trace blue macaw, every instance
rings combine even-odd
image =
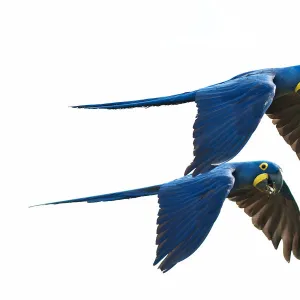
[[[76,108],[101,109],[119,109],[179,104],[196,101],[198,112],[194,125],[194,160],[186,169],[184,174],[186,175],[193,171],[193,176],[211,170],[217,165],[228,161],[238,154],[248,141],[265,113],[272,119],[280,134],[296,153],[300,160],[300,65],[283,68],[271,68],[247,72],[234,77],[229,80],[194,91],[176,95],[142,100],[102,104],[72,106]]]
[[[197,250],[206,238],[218,216],[226,198],[236,202],[252,219],[253,224],[264,233],[277,249],[281,239],[283,243],[283,253],[285,258],[289,263],[292,251],[296,258],[300,260],[300,213],[296,202],[282,176],[280,167],[274,163],[267,161],[255,161],[253,162],[243,162],[225,163],[208,172],[195,176],[189,175],[164,184],[126,191],[103,195],[43,204],[44,205],[80,202],[86,202],[91,203],[127,199],[154,195],[158,194],[159,204],[157,235],[156,242],[158,246],[154,266],[160,262],[159,268],[166,273],[179,262],[187,258]]]

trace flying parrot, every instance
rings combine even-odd
[[[229,80],[197,90],[180,94],[163,97],[132,101],[103,104],[71,106],[75,108],[98,109],[120,109],[168,105],[174,105],[191,102],[196,102],[198,111],[193,128],[194,148],[194,161],[186,168],[184,176],[193,171],[193,176],[210,170],[220,164],[228,161],[237,155],[249,140],[265,113],[272,119],[279,133],[295,152],[300,160],[300,65],[283,68],[271,68],[247,72],[234,77]]]
[[[209,233],[220,212],[225,199],[228,198],[233,201],[251,217],[254,225],[264,233],[277,249],[281,240],[283,241],[283,256],[289,263],[292,252],[297,259],[300,259],[300,213],[297,204],[286,183],[283,179],[280,167],[274,163],[267,161],[255,161],[253,162],[235,162],[222,164],[208,172],[194,176],[188,175],[168,183],[126,191],[77,199],[41,204],[45,205],[78,202],[85,202],[92,203],[118,200],[149,196],[158,194],[159,209],[157,223],[157,235],[156,239],[157,249],[154,265],[160,262],[159,269],[166,272],[191,255],[199,248]]]

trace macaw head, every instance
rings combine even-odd
[[[280,97],[287,94],[296,93],[300,96],[300,65],[296,66],[292,66],[292,67],[281,68],[276,70],[276,74],[274,80],[275,86],[276,84],[276,95]]]
[[[236,168],[236,172],[235,176],[238,187],[248,186],[251,185],[260,191],[264,193],[270,194],[274,194],[279,193],[281,189],[283,184],[282,171],[280,167],[276,164],[272,162],[266,161],[252,161],[254,162],[249,162],[242,164],[237,164]]]
[[[258,175],[254,178],[253,182],[253,186],[257,189],[263,192],[271,194],[275,194],[279,192],[280,191],[283,184],[283,180],[281,171],[280,167],[273,163],[267,162],[262,162],[258,165],[260,170]]]

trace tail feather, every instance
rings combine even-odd
[[[80,202],[94,203],[97,202],[105,202],[119,200],[134,198],[146,196],[149,196],[158,194],[159,188],[160,190],[161,185],[156,185],[154,186],[146,187],[138,189],[113,193],[101,195],[82,198],[68,200],[53,202],[29,206],[32,207],[47,205],[51,205],[62,204]]]
[[[71,106],[72,108],[95,109],[125,109],[139,107],[149,107],[153,106],[172,105],[176,105],[195,101],[196,91],[191,91],[193,92],[188,92],[180,94],[169,96],[164,97],[152,98],[140,100],[131,101],[119,102],[100,104],[91,104],[85,105]]]

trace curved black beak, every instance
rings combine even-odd
[[[264,173],[257,176],[255,180],[253,185],[259,190],[265,193],[271,194],[275,194],[279,192],[281,190],[283,183],[282,173],[279,171],[278,172],[269,174]]]
[[[282,175],[280,171],[277,172],[272,174],[269,174],[269,178],[268,183],[271,188],[273,188],[274,192],[272,193],[276,193],[280,192],[281,189],[283,184],[283,180]]]

